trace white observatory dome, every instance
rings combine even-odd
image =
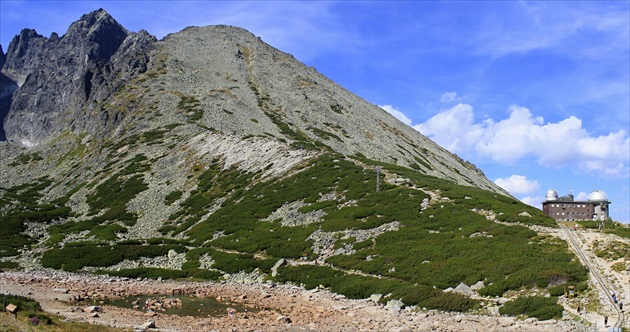
[[[601,190],[593,190],[588,196],[587,200],[590,201],[600,202],[604,201],[608,201],[608,198],[605,192]]]
[[[547,201],[553,201],[558,199],[558,194],[556,190],[554,189],[549,189],[546,194],[545,199]]]

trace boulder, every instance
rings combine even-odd
[[[499,298],[496,302],[498,305],[502,305],[508,302],[509,300],[503,297]]]
[[[469,296],[473,295],[474,293],[470,287],[462,282],[453,290],[453,292],[458,293]]]
[[[272,266],[271,273],[272,277],[276,277],[277,273],[277,269],[283,265],[287,264],[286,263],[286,260],[283,258],[281,258],[281,259],[277,261],[273,267]]]
[[[378,303],[381,298],[382,298],[382,294],[373,294],[368,298],[372,301]]]
[[[430,205],[429,200],[428,198],[424,198],[421,204],[421,208],[428,208]]]
[[[100,311],[100,307],[96,306],[90,306],[83,308],[83,311],[87,313],[92,313]]]
[[[291,323],[291,319],[288,317],[283,315],[279,315],[276,319],[277,322],[279,322],[287,324]]]
[[[150,320],[141,325],[141,328],[144,330],[151,328],[156,328],[155,322],[152,320]]]
[[[502,327],[508,327],[513,325],[515,321],[514,318],[510,317],[502,317],[498,318],[498,325],[500,325]]]
[[[404,307],[404,303],[400,300],[395,300],[395,299],[387,302],[385,309],[389,310],[391,312],[398,312]]]
[[[480,280],[481,281],[479,281],[473,285],[471,286],[470,287],[471,290],[478,290],[484,287],[485,287],[484,282]]]

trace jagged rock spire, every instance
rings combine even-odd
[[[99,119],[101,115],[84,111],[98,108],[98,102],[104,100],[127,79],[145,70],[148,57],[144,56],[156,39],[145,31],[138,33],[129,32],[102,8],[82,16],[79,20],[71,24],[66,33],[60,38],[56,33],[47,38],[38,34],[35,30],[25,29],[11,41],[2,72],[19,87],[11,102],[4,126],[7,139],[18,141],[26,145],[34,145],[46,139],[51,134],[74,128],[81,131],[100,132],[103,126],[113,125],[88,117],[95,116]]]

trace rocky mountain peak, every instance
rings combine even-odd
[[[54,32],[49,39],[40,35],[34,30],[24,29],[10,44],[2,72],[8,79],[6,92],[13,94],[12,98],[5,100],[0,115],[6,114],[4,128],[7,139],[17,141],[28,146],[37,145],[51,135],[72,128],[79,131],[99,132],[111,121],[118,122],[122,117],[103,117],[97,113],[90,113],[97,107],[97,103],[107,98],[124,84],[126,80],[144,71],[149,60],[147,54],[156,38],[143,31],[136,33],[129,32],[104,10],[100,9],[83,16],[71,25],[65,34],[61,38]]]
[[[6,56],[3,50],[2,45],[0,45],[0,69],[2,68],[6,60]]]
[[[84,43],[88,46],[88,55],[92,60],[100,59],[107,60],[115,53],[130,33],[103,9],[99,9],[83,16],[71,25],[63,38],[66,39],[72,39],[69,43],[77,44],[77,42]]]

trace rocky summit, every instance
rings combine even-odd
[[[246,30],[230,26],[189,27],[158,40],[145,31],[129,32],[101,9],[80,17],[62,37],[55,33],[47,38],[27,28],[14,38],[1,58],[0,116],[4,119],[0,156],[0,269],[57,270],[125,277],[205,280],[298,285],[309,289],[324,288],[350,298],[371,299],[398,309],[413,306],[449,311],[497,312],[496,301],[490,299],[515,291],[534,288],[540,292],[539,305],[550,318],[558,318],[558,304],[545,298],[560,293],[568,282],[586,290],[586,271],[564,243],[544,234],[555,222],[536,209],[521,203],[486,178],[481,170],[446,150],[376,106],[355,95],[293,57],[269,45]]]

